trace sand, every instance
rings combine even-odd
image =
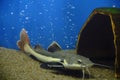
[[[59,69],[60,70],[54,69],[47,69],[43,67],[40,66],[41,62],[35,60],[25,54],[25,53],[18,50],[3,48],[4,47],[0,47],[0,80],[82,80],[82,72],[80,71],[61,70]],[[85,80],[114,80],[114,70],[100,67],[91,67],[90,69],[89,67],[90,73],[90,79],[87,74],[86,72],[86,76]]]

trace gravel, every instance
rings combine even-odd
[[[18,50],[11,49],[0,47],[0,80],[82,80],[82,71],[75,71],[67,70],[57,69],[59,70],[55,69],[47,69],[40,66],[41,62],[35,60],[26,55],[25,53]],[[100,67],[91,67],[90,69],[89,67],[90,74],[90,78],[89,76],[86,72],[86,76],[85,80],[112,80],[116,79],[114,77],[114,70]]]

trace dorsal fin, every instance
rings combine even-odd
[[[40,44],[36,44],[38,45],[35,45],[34,49],[44,49]]]
[[[55,41],[54,41],[49,45],[47,50],[50,52],[54,52],[59,51],[62,49],[60,45]]]

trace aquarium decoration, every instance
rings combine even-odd
[[[89,58],[94,62],[100,63],[101,64],[105,64],[113,66],[115,66],[115,77],[119,77],[120,79],[120,9],[118,8],[96,8],[91,14],[86,22],[83,26],[79,34],[77,45],[77,53],[84,56]]]

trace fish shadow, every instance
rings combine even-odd
[[[52,70],[51,74],[52,73],[57,75],[61,75],[70,76],[77,78],[83,78],[83,74],[82,70],[72,70],[59,67],[55,68],[52,68],[48,67],[46,63],[41,63],[38,59],[35,59],[37,58],[31,55],[30,56],[33,60],[38,61],[40,62],[40,67],[44,69]],[[95,77],[90,74],[90,76],[86,70],[84,74],[86,79],[93,78]]]
[[[48,67],[45,63],[43,63],[39,66],[44,69],[52,70],[51,74],[52,73],[58,75],[73,76],[71,77],[79,78],[83,78],[83,74],[82,70],[73,70],[62,68],[57,67],[59,68],[52,68]],[[88,74],[86,70],[84,74],[86,79],[93,78],[95,78],[93,76]]]
[[[44,69],[52,70],[52,73],[57,75],[61,75],[70,76],[77,78],[83,78],[83,74],[82,70],[72,70],[59,67],[55,68],[52,68],[48,67],[46,63],[41,63],[37,58],[31,55],[30,56],[33,60],[38,61],[40,62],[40,67]],[[86,70],[84,74],[86,79],[93,78],[95,77],[93,76],[90,74],[89,75],[87,71]]]

